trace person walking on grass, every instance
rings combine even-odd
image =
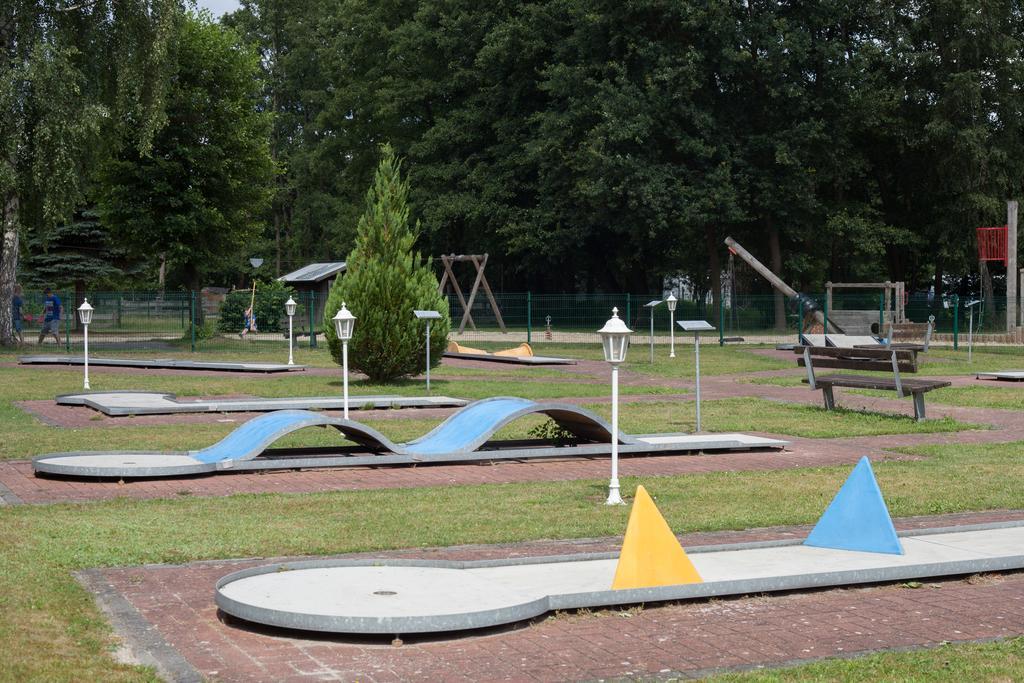
[[[12,325],[18,346],[24,345],[23,328],[23,319],[24,321],[22,290],[21,286],[16,284],[14,288],[14,292],[12,300]]]
[[[62,304],[60,299],[57,295],[53,294],[51,288],[46,287],[44,291],[44,313],[42,327],[38,339],[38,344],[42,344],[47,334],[52,334],[58,346],[61,344],[60,335],[60,325],[62,310]]]

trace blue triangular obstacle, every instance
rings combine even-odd
[[[903,555],[903,549],[880,491],[868,458],[862,457],[805,541],[804,545],[835,549]]]

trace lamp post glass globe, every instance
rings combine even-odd
[[[91,322],[94,309],[85,298],[82,304],[78,309],[79,318],[83,326],[84,371],[83,389],[90,389],[88,366],[88,327]]]
[[[289,356],[288,365],[294,365],[293,354],[293,344],[294,340],[293,329],[293,319],[297,306],[291,295],[285,304],[286,313],[289,320],[289,328],[288,332],[289,342]]]
[[[618,367],[625,359],[629,343],[629,335],[633,333],[617,315],[618,309],[612,308],[612,318],[608,320],[602,329],[598,331],[601,337],[604,359],[612,365],[612,433],[611,437],[612,453],[612,468],[607,505],[625,505],[621,497],[618,473]]]
[[[343,369],[343,411],[344,419],[348,419],[349,415],[348,406],[348,375],[347,344],[352,336],[356,318],[351,313],[343,302],[341,309],[339,310],[333,320],[337,337],[342,343]]]
[[[253,257],[249,259],[249,261],[251,266],[255,269],[260,268],[264,261],[264,259],[257,257]]]
[[[669,297],[665,300],[669,311],[670,311],[670,358],[675,358],[674,343],[674,329],[675,325],[674,320],[674,315],[677,305],[677,299],[673,293],[670,293]]]

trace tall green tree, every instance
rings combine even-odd
[[[450,328],[447,300],[439,293],[437,278],[414,248],[420,225],[410,223],[408,202],[409,182],[401,178],[401,165],[390,145],[384,145],[373,183],[366,195],[365,211],[358,223],[356,246],[347,259],[346,273],[335,280],[325,305],[324,331],[335,359],[340,364],[342,360],[341,344],[336,336],[332,319],[344,303],[357,318],[350,346],[350,361],[353,368],[365,374],[373,381],[388,381],[423,370],[425,360],[424,325],[413,317],[413,310],[437,310],[443,317],[432,322],[430,341],[432,366],[440,363]]]
[[[3,206],[0,264],[0,310],[9,310],[18,271],[19,246],[26,229],[45,235],[52,227],[67,220],[82,201],[91,162],[111,128],[122,123],[132,130],[131,142],[145,152],[153,131],[161,125],[167,66],[166,50],[181,10],[180,0],[129,0],[71,3],[58,0],[7,0],[0,4],[0,202]],[[12,344],[11,316],[0,316],[0,344]]]
[[[186,14],[171,51],[175,69],[166,100],[167,125],[154,134],[151,153],[142,155],[136,148],[126,147],[102,165],[98,175],[99,208],[103,220],[117,238],[138,253],[165,255],[172,278],[194,291],[201,288],[204,274],[229,262],[243,268],[247,257],[246,242],[260,236],[260,221],[271,192],[273,168],[268,146],[270,115],[257,107],[260,84],[257,52],[241,45],[237,32],[213,22],[208,14]]]

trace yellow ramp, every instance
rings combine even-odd
[[[638,485],[613,583],[612,589],[617,590],[694,583],[701,583],[702,579],[655,504],[643,486]]]

